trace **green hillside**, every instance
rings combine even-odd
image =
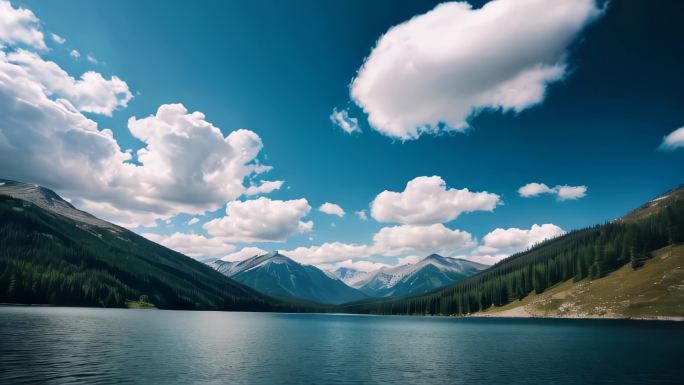
[[[146,301],[159,308],[181,309],[250,310],[260,311],[279,310],[295,310],[294,306],[261,294],[228,278],[202,263],[150,241],[130,231],[102,221],[77,210],[53,193],[41,188],[5,180],[0,196],[0,303],[45,304],[83,306],[126,307],[127,301],[136,301],[146,295]],[[37,196],[35,202],[11,197],[15,192],[12,187],[23,188],[19,193]],[[55,206],[55,210],[45,209],[51,204]]]
[[[653,252],[666,246],[684,242],[684,186],[679,187],[651,201],[619,220],[572,232],[560,237],[546,241],[527,251],[514,255],[484,271],[448,287],[428,294],[393,300],[369,301],[341,306],[341,311],[360,313],[389,314],[468,314],[486,310],[492,307],[501,307],[514,301],[522,300],[531,294],[540,294],[557,284],[568,281],[599,280],[624,266],[638,270],[653,256]]]

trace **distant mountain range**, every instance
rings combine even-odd
[[[385,268],[371,272],[363,272],[349,268],[340,268],[332,272],[321,270],[313,266],[303,265],[277,252],[272,252],[267,254],[253,257],[243,261],[235,262],[216,260],[207,262],[211,267],[233,279],[263,293],[279,297],[298,298],[326,304],[338,304],[380,297],[392,297],[426,293],[458,281],[484,269],[488,266],[461,259],[447,258],[433,254],[417,263]]]
[[[274,296],[304,299],[324,304],[339,304],[369,298],[361,292],[348,286],[340,280],[313,266],[300,264],[285,256],[280,254],[276,251],[261,255],[255,256],[246,260],[237,262],[229,262],[218,260],[208,263],[216,270],[235,280],[263,293]]]
[[[427,293],[461,280],[488,268],[489,266],[462,259],[443,257],[436,254],[432,254],[417,263],[385,268],[366,273],[347,268],[336,269],[333,273],[344,282],[371,297],[393,297]]]
[[[255,310],[277,310],[280,305],[285,309],[292,309],[288,304],[265,295],[234,281],[193,259],[148,240],[130,231],[77,209],[54,192],[43,187],[0,178],[0,303],[46,304],[80,306],[124,307],[129,300],[137,301],[143,294],[155,307],[172,309]]]

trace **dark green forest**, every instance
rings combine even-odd
[[[355,303],[342,306],[339,310],[344,312],[382,314],[424,314],[461,315],[484,310],[492,306],[500,306],[525,297],[532,292],[541,293],[552,285],[572,279],[576,281],[599,278],[629,263],[635,270],[646,260],[651,257],[650,252],[671,244],[684,242],[684,186],[667,194],[665,198],[650,202],[619,220],[572,232],[541,243],[524,252],[512,256],[484,271],[453,285],[425,295],[389,300]]]
[[[297,310],[297,306],[263,295],[226,277],[204,264],[159,245],[123,228],[118,231],[77,222],[43,209],[29,202],[0,195],[0,303],[44,304],[80,306],[124,307],[127,300],[137,300],[144,294],[150,302],[160,308],[175,309],[238,310],[266,311],[279,310]]]

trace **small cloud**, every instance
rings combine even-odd
[[[89,62],[94,64],[98,64],[99,62],[95,57],[89,54],[88,56],[87,54],[87,59]]]
[[[77,59],[80,58],[81,55],[80,52],[74,49],[70,51],[69,55],[72,57]]]
[[[520,196],[525,198],[536,197],[542,194],[551,194],[555,195],[559,201],[572,200],[576,200],[586,196],[587,186],[583,185],[578,186],[558,185],[552,188],[543,183],[536,183],[529,183],[519,188],[518,192]]]
[[[319,211],[330,215],[334,215],[339,217],[343,217],[345,216],[345,212],[342,208],[342,207],[336,204],[332,203],[326,202],[319,207]]]
[[[684,127],[680,127],[663,138],[663,142],[661,144],[659,148],[661,150],[670,151],[674,150],[678,148],[684,148]]]
[[[60,45],[65,43],[66,41],[66,39],[54,33],[50,33],[52,34],[50,35],[53,41]]]
[[[350,134],[354,132],[361,132],[360,126],[359,126],[357,118],[350,117],[347,110],[338,111],[335,107],[332,113],[329,118],[333,123],[347,133]]]
[[[367,215],[365,211],[366,210],[358,210],[360,211],[356,211],[355,214],[359,219],[363,221],[367,221],[368,219]]]
[[[187,224],[187,225],[191,225],[195,224],[199,222],[199,219],[196,217],[194,217],[188,221]]]

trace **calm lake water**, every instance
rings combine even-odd
[[[194,383],[239,384],[361,384],[369,383],[472,384],[650,383],[682,383],[684,379],[684,326],[680,323],[624,321],[500,319],[461,319],[414,317],[166,311],[109,309],[0,307],[0,384],[35,383],[131,383],[154,384]]]

